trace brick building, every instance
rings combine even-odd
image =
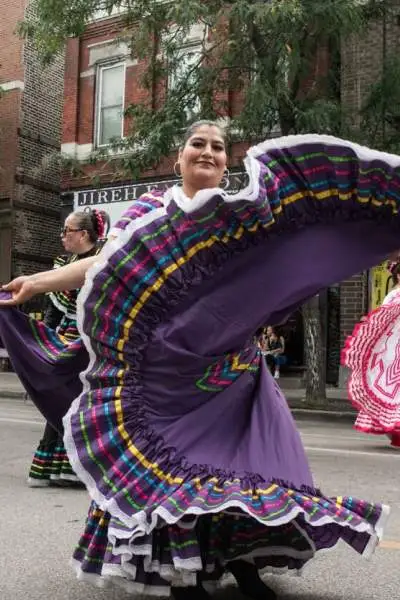
[[[398,56],[400,48],[400,0],[393,0],[389,5],[385,16],[381,19],[371,23],[368,31],[361,37],[355,36],[343,41],[341,56],[341,90],[343,107],[352,115],[353,122],[356,129],[361,126],[360,112],[372,86],[379,80],[382,75],[385,61],[392,56]],[[372,287],[378,285],[384,288],[387,283],[388,276],[385,272],[376,274],[373,269],[370,273],[362,273],[340,284],[341,309],[340,314],[341,343],[352,330],[356,320],[369,308],[375,308],[375,300],[372,296]],[[382,299],[385,291],[378,290]]]
[[[128,125],[122,116],[123,109],[129,105],[141,102],[145,99],[148,92],[141,87],[140,83],[144,68],[143,64],[131,58],[129,46],[117,39],[122,25],[118,17],[104,18],[96,20],[88,26],[86,31],[79,39],[75,38],[68,41],[66,53],[64,111],[62,139],[62,151],[64,155],[83,161],[89,157],[92,151],[107,145],[109,138],[123,135],[127,130]],[[116,180],[112,167],[108,166],[108,172],[102,166],[101,173],[102,188],[94,188],[92,180],[91,170],[87,168],[87,174],[75,179],[64,178],[63,183],[65,209],[72,206],[79,207],[96,204],[102,204],[109,210],[113,221],[120,215],[127,203],[135,199],[146,189],[146,185],[169,185],[177,179],[173,173],[173,165],[176,159],[173,155],[163,161],[157,169],[143,174],[141,180],[132,184],[131,180]],[[193,28],[187,42],[187,47],[192,55],[202,42],[204,31],[203,26]],[[230,164],[234,166],[238,165],[245,152],[246,144],[238,143],[231,148]],[[233,104],[238,100],[231,96],[230,100]]]
[[[81,38],[68,40],[66,53],[64,109],[62,140],[63,153],[80,160],[84,161],[94,149],[106,144],[109,137],[123,135],[127,125],[122,116],[123,108],[129,104],[142,101],[145,91],[139,86],[143,65],[132,57],[128,47],[118,39],[120,22],[117,16],[107,17],[102,16],[90,24]],[[358,112],[367,93],[382,68],[384,55],[398,46],[398,19],[392,15],[387,21],[374,23],[365,38],[350,39],[343,42],[342,55],[342,101],[354,114]],[[173,172],[173,158],[164,161],[156,171],[145,173],[140,181],[116,180],[111,167],[108,173],[102,172],[102,183],[100,188],[94,187],[89,173],[77,179],[63,179],[64,211],[96,205],[109,211],[114,221],[121,214],[125,206],[150,187],[170,185],[175,179]],[[340,349],[344,339],[351,331],[355,323],[368,308],[369,296],[368,273],[363,273],[333,287],[325,294],[321,295],[321,302],[325,317],[324,335],[327,348],[327,362],[329,381],[338,381]],[[292,344],[297,347],[297,361],[301,363],[303,346],[301,317],[298,313],[292,320]],[[247,144],[238,144],[233,146],[229,160],[230,165],[239,167]],[[188,40],[188,46],[193,53],[203,33],[194,28]],[[232,93],[228,99],[237,106],[238,99]]]
[[[61,140],[61,122],[63,99],[63,78],[64,56],[57,57],[52,65],[45,69],[40,64],[31,44],[22,42],[14,33],[18,22],[31,10],[28,1],[0,0],[0,87],[2,91],[0,101],[0,282],[22,273],[26,274],[49,268],[55,255],[59,252],[60,208],[60,172],[47,157],[51,154],[59,151]]]

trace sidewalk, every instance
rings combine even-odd
[[[296,418],[306,418],[311,414],[316,418],[335,418],[353,421],[355,417],[355,413],[347,399],[347,390],[331,387],[327,389],[327,403],[322,407],[310,407],[305,402],[305,393],[304,389],[284,389],[284,379],[282,379],[282,388],[291,409]],[[27,401],[26,394],[24,389],[18,378],[14,373],[4,372],[0,372],[0,399],[13,399],[21,401]]]
[[[14,373],[6,372],[0,372],[0,398],[16,399],[20,400],[24,400],[26,396],[26,393],[23,387],[18,378]]]
[[[292,413],[297,419],[313,417],[319,419],[336,419],[343,420],[354,423],[357,414],[348,399],[347,389],[334,387],[332,386],[327,387],[327,400],[321,407],[311,406],[306,403],[305,398],[305,389],[286,389],[282,384],[282,390],[286,398]]]

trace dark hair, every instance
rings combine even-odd
[[[389,268],[392,278],[393,284],[396,285],[399,283],[398,278],[398,277],[400,274],[400,262],[398,262],[398,263],[391,264]]]
[[[184,134],[182,139],[182,143],[181,147],[183,148],[186,144],[189,139],[194,135],[197,129],[203,126],[215,127],[219,129],[222,137],[225,143],[227,137],[225,129],[220,125],[216,122],[211,120],[199,120],[189,125]]]
[[[90,208],[83,211],[76,211],[71,214],[75,219],[79,228],[88,232],[89,239],[92,243],[96,243],[100,240],[105,239],[110,226],[110,220],[109,215],[104,211]]]

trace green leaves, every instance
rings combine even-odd
[[[103,3],[95,0],[67,0],[36,0],[35,10],[30,9],[26,20],[18,25],[17,31],[21,36],[34,42],[44,63],[50,62],[53,57],[59,53],[68,37],[82,35],[94,11]]]
[[[44,61],[48,61],[61,50],[67,37],[81,35],[95,15],[119,14],[121,21],[121,36],[129,45],[132,56],[147,65],[141,81],[136,82],[148,89],[148,98],[142,104],[128,107],[126,113],[132,123],[132,129],[125,139],[116,141],[107,149],[95,152],[91,162],[111,160],[116,177],[126,170],[136,178],[147,169],[156,165],[177,146],[177,133],[183,129],[188,121],[197,118],[229,117],[232,131],[237,138],[253,140],[279,133],[323,132],[339,134],[343,131],[344,123],[340,97],[340,45],[343,37],[362,32],[371,19],[381,15],[386,3],[378,0],[180,0],[36,0],[36,13],[19,26],[19,33],[35,43]],[[388,125],[398,127],[400,116],[393,108],[398,101],[397,86],[390,86],[388,79],[373,91],[370,102],[364,108],[363,118],[368,132],[376,131],[374,115],[385,113]],[[232,112],[232,97],[237,104]],[[384,95],[388,101],[383,108]]]
[[[362,119],[362,127],[367,134],[373,145],[388,151],[400,153],[400,59],[396,54],[388,56],[383,66],[382,78],[376,82],[363,105],[361,113]]]

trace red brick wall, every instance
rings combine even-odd
[[[373,22],[366,33],[360,37],[352,36],[343,40],[342,47],[342,75],[341,79],[342,101],[345,109],[349,111],[352,121],[357,112],[362,106],[371,91],[371,86],[381,77],[384,56],[398,54],[400,47],[400,0],[391,1],[392,9],[388,12],[385,24],[380,20]]]
[[[121,24],[118,18],[114,18],[91,24],[79,40],[75,39],[68,42],[66,54],[65,87],[62,143],[92,144],[94,140],[95,106],[95,70],[90,76],[80,77],[80,73],[87,73],[90,67],[90,46],[113,40],[117,37]],[[148,97],[148,92],[140,84],[146,66],[143,61],[136,65],[126,67],[125,105],[141,103]],[[243,95],[240,88],[229,93],[225,92],[217,94],[215,99],[216,107],[225,106],[226,114],[231,115],[238,114],[243,105]],[[233,144],[230,153],[230,168],[239,167],[249,144],[244,143]],[[62,183],[63,189],[77,188],[90,185],[90,175],[94,170],[90,167],[86,169],[87,176],[76,179],[64,178]],[[142,174],[144,178],[154,176],[160,177],[170,175],[176,157],[163,161],[156,170]],[[317,54],[315,65],[315,72],[327,71],[329,67],[329,58],[326,47],[322,47]],[[101,172],[101,180],[105,183],[109,180],[115,182],[115,174],[110,167]],[[304,81],[304,89],[308,90],[310,81]],[[159,101],[161,95],[158,89],[155,100]],[[124,131],[128,131],[129,125],[126,121]]]
[[[21,92],[18,88],[5,92],[0,99],[0,201],[2,198],[0,214],[0,246],[2,251],[0,257],[0,274],[2,282],[11,275],[11,253],[13,216],[11,207],[15,188],[15,174],[18,163],[18,130],[21,106]],[[24,7],[24,2],[16,2],[12,0],[0,0],[0,84],[5,83],[24,80],[24,73],[22,64],[23,44],[14,33],[17,22],[23,17]]]
[[[22,62],[23,45],[20,39],[14,33],[17,22],[23,18],[25,7],[28,2],[11,0],[0,0],[0,12],[1,16],[0,23],[0,55],[1,59],[0,82],[15,80],[23,80],[24,76],[24,72]]]
[[[75,142],[77,138],[79,124],[78,121],[78,109],[80,82],[79,76],[80,70],[80,48],[81,44],[79,39],[71,39],[67,41],[65,61],[64,82],[63,111],[62,122],[62,143],[68,143]]]
[[[400,0],[392,2],[393,12],[388,13],[384,32],[384,24],[381,20],[371,23],[368,31],[361,37],[352,36],[343,40],[342,47],[342,63],[341,86],[342,102],[350,120],[357,128],[360,124],[360,120],[357,115],[367,98],[374,83],[376,83],[381,75],[384,56],[399,52],[400,48]],[[341,284],[341,326],[342,342],[352,330],[355,324],[368,308],[368,274],[364,273]],[[386,45],[383,43],[386,35]]]
[[[95,106],[95,74],[84,77],[78,76],[89,69],[89,46],[109,40],[115,39],[118,31],[118,19],[112,19],[92,24],[81,38],[69,41],[66,52],[65,87],[62,143],[92,144],[94,136]],[[125,105],[140,103],[147,98],[148,92],[140,84],[146,65],[142,62],[126,67]],[[143,178],[170,176],[173,171],[173,165],[176,160],[176,155],[163,160],[157,169],[142,173]],[[74,189],[84,186],[90,186],[91,178],[94,168],[88,167],[84,176],[76,179],[71,179],[65,175],[62,184],[63,189]],[[245,152],[243,144],[239,144],[232,148],[230,163],[231,167],[239,165]],[[235,111],[242,105],[237,93],[229,94],[229,103],[228,112]],[[106,183],[111,181],[115,182],[115,173],[111,166],[101,172],[101,181]],[[217,103],[226,102],[228,98],[228,94],[224,94],[216,98]],[[128,132],[129,124],[125,122],[125,131]],[[159,91],[156,95],[158,100],[160,96]]]
[[[17,162],[17,132],[19,120],[21,91],[17,89],[6,92],[0,99],[0,195],[7,198],[12,195],[14,180],[13,176]],[[24,73],[22,63],[23,43],[14,33],[17,21],[23,17],[24,3],[13,0],[0,0],[0,85],[12,81],[24,81]]]
[[[0,197],[12,198],[15,180],[15,171],[18,160],[18,131],[21,101],[21,94],[20,90],[12,90],[4,93],[0,99]]]
[[[340,284],[341,300],[340,314],[341,326],[341,339],[342,345],[348,335],[352,333],[354,326],[368,310],[368,280],[366,272],[355,276],[350,279],[345,281]]]
[[[25,43],[14,33],[18,22],[26,15],[32,15],[31,3],[18,0],[0,0],[0,83],[19,81],[23,83],[23,90],[16,89],[6,92],[0,100],[0,198],[1,202],[0,219],[0,246],[2,250],[0,258],[0,271],[3,279],[8,274],[28,273],[49,267],[55,254],[60,251],[59,237],[60,219],[60,171],[50,156],[59,151],[61,135],[61,110],[63,102],[63,56],[56,57],[52,65],[44,69],[31,43]]]

